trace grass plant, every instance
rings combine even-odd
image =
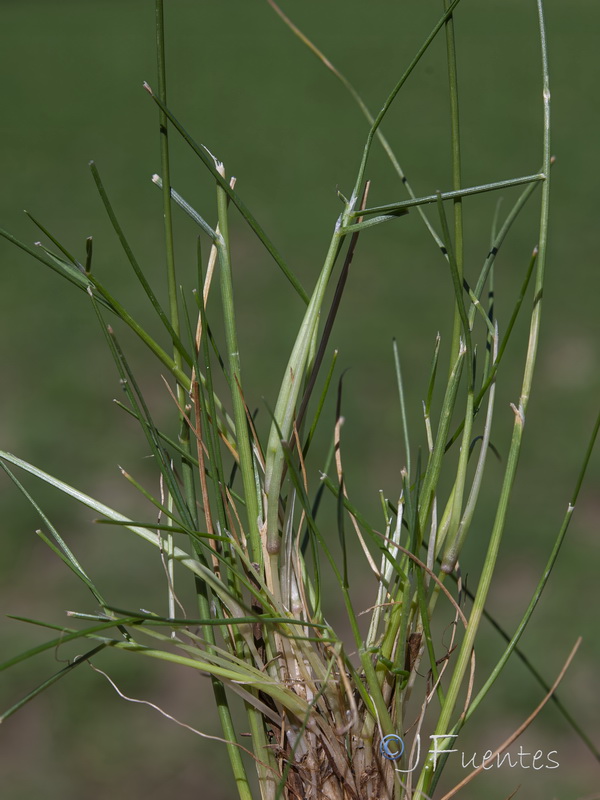
[[[69,613],[79,628],[26,619],[53,631],[48,641],[2,663],[3,670],[68,641],[86,641],[89,648],[2,713],[2,721],[78,667],[110,649],[197,671],[209,679],[239,799],[414,800],[457,797],[482,766],[442,795],[436,790],[453,743],[480,706],[511,656],[520,655],[519,642],[542,593],[566,535],[600,423],[596,421],[564,520],[528,608],[512,634],[498,627],[506,648],[490,675],[476,673],[476,652],[518,468],[539,342],[549,222],[551,167],[549,70],[542,0],[536,0],[539,27],[541,108],[540,161],[527,174],[463,185],[456,34],[460,0],[444,1],[439,18],[375,115],[371,113],[353,86],[274,2],[273,9],[351,94],[370,126],[352,186],[339,194],[341,208],[314,287],[305,289],[244,201],[225,165],[187,130],[168,101],[164,0],[156,0],[157,82],[144,85],[159,117],[161,173],[152,179],[162,194],[167,302],[165,309],[133,252],[96,165],[90,164],[92,176],[124,255],[163,329],[157,339],[103,282],[90,237],[82,260],[34,219],[50,246],[31,247],[2,230],[3,236],[81,289],[106,338],[126,398],[120,407],[138,421],[157,472],[153,489],[124,474],[149,503],[148,520],[137,520],[10,453],[0,451],[0,464],[41,518],[40,537],[91,592],[97,608]],[[404,342],[394,342],[393,356],[405,457],[394,498],[381,497],[381,520],[368,520],[352,500],[343,459],[343,383],[328,344],[353,258],[383,224],[401,226],[407,213],[420,215],[443,267],[454,317],[450,330],[438,334],[423,385],[423,426],[410,427],[401,367]],[[255,399],[245,392],[244,347],[235,318],[243,301],[235,292],[235,259],[229,231],[230,214],[239,213],[304,305],[303,315],[274,399],[266,398],[261,413],[269,414],[269,435],[263,436],[255,421]],[[165,570],[165,610],[127,610],[112,605],[18,476],[24,470],[153,547]],[[440,39],[445,41],[449,90],[451,186],[416,194],[382,132],[386,115],[428,48]],[[494,267],[513,222],[534,195],[539,202],[539,227],[532,235],[533,252],[523,254],[523,277],[512,296],[513,311],[503,331],[494,306]],[[159,426],[119,338],[122,326],[130,328],[167,372],[177,436]],[[481,499],[488,459],[504,452],[494,522],[486,533],[487,551],[473,593],[464,584],[460,566]],[[464,200],[521,186],[511,210],[496,220],[477,275],[466,261]],[[179,193],[170,155],[172,137],[181,138],[214,185],[214,208],[210,220]],[[496,388],[508,359],[522,359],[522,380],[509,442],[497,441],[494,423]],[[376,206],[369,201],[368,171],[374,145],[381,145],[405,195]],[[488,756],[490,762],[506,750],[551,698],[598,759],[595,747],[554,694],[579,644],[573,641],[558,679],[549,687],[526,660],[540,684],[540,700],[517,731]],[[198,226],[195,284],[179,281],[173,217],[185,213]],[[373,594],[366,618],[350,575],[359,558]],[[518,317],[528,316],[529,334],[524,356],[512,336]],[[177,589],[186,580],[195,586],[196,607],[184,607]],[[347,619],[341,627],[331,624],[332,595],[338,596]],[[413,769],[421,738],[428,734],[435,743]],[[325,442],[326,462],[315,464],[313,444],[319,436]],[[322,411],[335,395],[335,425],[327,427]],[[441,635],[438,619],[452,618],[450,643]],[[250,737],[241,738],[239,710],[245,712]],[[442,363],[441,341],[448,342],[448,365]]]

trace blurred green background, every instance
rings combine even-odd
[[[94,158],[135,252],[156,287],[164,287],[160,195],[149,176],[160,170],[156,111],[141,82],[155,85],[154,4],[151,0],[5,0],[0,5],[1,118],[0,123],[0,225],[29,244],[41,237],[21,212],[25,207],[82,258],[85,237],[94,234],[95,270],[150,327],[152,321],[108,224],[86,165]],[[238,190],[307,288],[315,281],[340,206],[335,189],[350,192],[367,129],[363,117],[334,77],[293,37],[263,0],[215,3],[169,0],[167,10],[170,105],[194,136],[209,147],[238,179]],[[490,608],[509,629],[525,608],[566,508],[598,402],[598,257],[596,207],[600,7],[591,0],[546,0],[553,106],[553,192],[550,249],[541,346],[521,465]],[[111,402],[119,392],[116,373],[86,297],[0,239],[2,404],[0,445],[131,515],[149,513],[119,475],[119,463],[152,487],[155,479],[137,428]],[[362,234],[333,339],[345,377],[344,446],[349,491],[356,503],[375,517],[380,487],[395,502],[404,461],[391,346],[393,335],[399,342],[412,425],[418,430],[435,334],[441,330],[446,348],[452,309],[449,275],[415,212],[404,219]],[[127,704],[94,672],[82,667],[2,726],[0,733],[0,779],[4,798],[19,800],[108,796],[116,798],[203,797],[220,800],[234,796],[222,746],[198,738],[144,708]],[[463,1],[457,14],[465,185],[534,173],[541,163],[541,84],[534,0]],[[600,459],[595,456],[558,566],[522,645],[551,682],[578,634],[585,639],[559,693],[574,715],[598,741],[597,581]],[[355,84],[370,107],[376,111],[441,12],[441,2],[408,0],[401,3],[305,0],[281,5]],[[294,292],[235,214],[232,230],[246,389],[252,407],[272,404],[302,308]],[[34,534],[39,521],[9,481],[2,477],[1,611],[63,623],[63,608],[91,609],[88,597]],[[439,38],[403,91],[383,128],[418,195],[450,188],[449,127],[444,43]],[[163,580],[157,559],[121,532],[90,525],[91,517],[39,484],[25,482],[113,603],[136,608],[162,602]],[[479,777],[460,797],[504,798],[520,783],[522,797],[567,800],[590,796],[599,784],[596,762],[553,708],[548,707],[522,740],[526,749],[558,750],[561,767],[553,771],[498,770]],[[219,734],[205,680],[109,653],[101,661],[126,693],[152,700],[207,733]],[[467,753],[495,746],[527,716],[542,696],[529,676],[515,664],[460,742]],[[517,223],[497,264],[498,315],[504,325],[536,239],[536,200]],[[210,221],[215,214],[212,180],[173,136],[174,184]],[[467,276],[476,276],[487,247],[497,197],[466,200]],[[1,675],[0,698],[3,710],[56,669],[67,655],[59,650]],[[512,350],[512,366],[497,400],[497,441],[503,453],[519,385],[526,329],[519,328]],[[153,362],[125,332],[121,336],[159,420],[168,419],[173,407]],[[371,205],[403,198],[402,188],[377,147],[371,166]],[[45,639],[45,634],[4,618],[0,622],[2,658]],[[177,214],[179,275],[188,288],[193,281],[195,229]],[[497,636],[487,631],[479,649],[480,677],[501,649]],[[474,586],[483,545],[475,543],[464,564]],[[483,510],[472,535],[485,537],[490,518]],[[502,468],[490,463],[489,499]]]

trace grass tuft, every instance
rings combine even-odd
[[[33,215],[27,215],[51,244],[32,248],[2,230],[2,236],[84,291],[113,360],[125,400],[118,403],[139,425],[156,474],[151,490],[124,468],[122,474],[148,504],[150,514],[135,519],[7,451],[0,451],[0,465],[42,521],[39,536],[94,596],[94,609],[68,611],[78,628],[19,618],[52,631],[52,639],[0,664],[4,670],[68,641],[84,640],[87,650],[4,711],[2,722],[77,667],[112,651],[156,660],[209,677],[222,736],[207,735],[154,703],[126,695],[103,669],[92,665],[124,701],[145,704],[197,735],[226,744],[233,784],[241,799],[422,800],[433,797],[453,742],[483,702],[513,654],[519,654],[546,694],[527,718],[486,760],[492,761],[515,741],[550,699],[597,758],[597,749],[554,693],[579,647],[579,639],[551,686],[518,648],[563,544],[600,424],[596,422],[566,515],[530,603],[513,632],[504,632],[487,608],[517,475],[538,353],[548,240],[551,172],[549,67],[542,0],[537,0],[542,92],[541,169],[516,177],[464,186],[461,162],[463,142],[459,114],[459,0],[445,1],[443,12],[394,85],[377,115],[372,115],[357,90],[273,0],[268,4],[350,94],[370,124],[348,197],[338,190],[343,210],[330,223],[330,237],[313,289],[307,292],[242,199],[224,165],[181,124],[167,101],[167,35],[163,0],[156,0],[157,92],[144,84],[157,110],[161,169],[151,180],[161,190],[166,304],[135,256],[94,161],[89,164],[98,194],[142,297],[152,308],[161,331],[152,334],[108,284],[89,236],[84,266]],[[398,431],[403,441],[403,463],[391,500],[379,493],[384,525],[370,520],[353,499],[351,475],[361,470],[346,454],[344,409],[348,388],[329,343],[353,263],[388,222],[394,222],[400,244],[408,213],[422,221],[445,268],[442,278],[454,319],[436,334],[432,363],[423,365],[423,425],[414,426],[401,365],[410,344],[405,337],[393,340],[393,371],[399,399]],[[99,521],[152,546],[162,570],[167,614],[151,609],[128,611],[104,595],[12,467],[31,475],[95,513]],[[260,315],[236,289],[238,213],[306,304],[285,364],[272,365],[282,375],[275,397],[256,398],[246,375],[247,344],[239,326],[244,314]],[[411,187],[381,127],[430,46],[446,43],[451,186],[418,195]],[[496,315],[494,268],[511,228],[536,191],[540,202],[535,251],[522,253],[524,278],[502,298],[512,311],[507,323]],[[471,283],[467,215],[483,195],[524,187],[502,223],[494,220],[489,249],[479,255],[480,269]],[[152,398],[120,339],[128,328],[156,359],[171,402],[170,426],[157,421]],[[174,140],[182,140],[195,164],[200,163],[215,202],[205,217],[175,188]],[[379,140],[408,198],[368,205],[373,143]],[[487,548],[480,571],[465,583],[462,567],[473,543],[473,523],[487,487],[496,493],[493,523],[477,533]],[[522,379],[508,438],[495,418],[497,390],[505,385],[507,359],[520,364]],[[493,669],[479,668],[476,656],[484,619],[492,619],[506,643]],[[528,315],[529,333],[523,354],[512,340],[518,318]],[[177,218],[182,212],[196,224],[194,240],[178,239]],[[411,767],[422,737],[431,732],[438,744]],[[486,767],[482,765],[441,796],[450,800]],[[488,469],[489,453],[505,453],[495,474]],[[268,432],[256,420],[256,406],[269,415]],[[443,343],[448,343],[448,370],[439,369]],[[185,257],[194,264],[181,284]],[[329,406],[336,407],[332,426],[325,423]],[[425,208],[436,204],[435,225]],[[336,606],[344,619],[334,623]]]

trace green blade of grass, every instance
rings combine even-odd
[[[579,494],[600,429],[600,412],[597,417],[586,449],[581,467],[563,521],[544,569],[527,608],[504,652],[486,681],[469,706],[464,719],[464,723],[470,718],[487,694],[515,650],[519,641],[523,634],[545,588],[553,569],[566,536],[577,502]],[[579,735],[596,758],[600,762],[600,752],[590,739],[575,722],[567,710],[559,702],[557,697],[553,696],[555,701],[561,706],[561,710]],[[543,680],[542,685],[546,692],[549,687]]]
[[[534,303],[532,311],[527,355],[518,407],[514,407],[515,417],[513,431],[501,493],[485,559],[466,633],[462,643],[444,704],[436,726],[436,734],[445,735],[450,728],[450,721],[467,668],[488,593],[504,529],[510,494],[514,483],[521,445],[526,412],[530,395],[539,338],[549,215],[550,163],[550,94],[547,49],[544,16],[542,0],[537,0],[541,50],[543,94],[543,162],[546,179],[542,187],[540,218],[539,247],[535,284]],[[429,755],[422,769],[415,795],[420,799],[429,789],[433,775],[433,760]]]
[[[536,181],[527,185],[511,209],[499,231],[493,236],[490,248],[485,260],[478,280],[473,294],[479,299],[481,298],[486,281],[502,245],[510,229],[531,196],[538,186],[540,182]],[[470,309],[470,323],[474,319],[475,308]]]
[[[184,346],[157,298],[131,248],[108,196],[95,162],[91,161],[89,166],[100,197],[110,221],[125,254],[139,282],[182,358],[191,366],[191,358]]]
[[[135,621],[136,617],[111,620],[80,630],[67,629],[63,626],[53,625],[28,618],[12,615],[8,615],[10,619],[61,631],[61,636],[29,649],[10,659],[0,664],[0,672],[46,651],[51,650],[67,642],[90,637],[120,625],[132,625]]]
[[[79,562],[38,504],[0,457],[0,466],[6,473],[37,513],[48,528],[56,544],[50,542],[46,536],[39,530],[38,534],[64,561],[75,574],[85,583],[96,598],[102,607],[105,607],[105,602],[95,586]]]
[[[537,258],[537,247],[533,253],[530,259],[527,272],[520,290],[520,292],[512,312],[509,322],[499,345],[497,357],[491,366],[487,376],[483,383],[481,388],[475,398],[474,407],[478,411],[483,398],[495,379],[499,367],[502,360],[524,300],[535,265]],[[447,451],[457,439],[464,427],[464,419],[449,439],[446,446]]]
[[[326,320],[323,327],[323,331],[306,386],[298,411],[296,425],[300,431],[307,408],[326,350],[336,317],[339,311],[342,297],[346,286],[350,268],[353,260],[359,237],[359,233],[355,232],[351,238]],[[367,183],[362,196],[361,207],[365,206],[371,184]]]
[[[366,168],[374,137],[380,125],[400,90],[432,43],[458,4],[461,0],[452,0],[451,4],[431,31],[388,97],[378,114],[373,121],[366,140],[352,196],[356,198],[364,181]]]
[[[492,384],[488,398],[488,404],[480,454],[473,479],[468,499],[462,517],[453,537],[451,532],[442,560],[441,570],[445,573],[451,573],[454,569],[474,515],[480,490],[488,452],[490,445],[490,440],[495,398],[495,385]],[[493,346],[493,358],[497,353],[497,328]],[[462,447],[466,447],[465,439]],[[439,542],[440,547],[444,542]]]
[[[338,351],[334,351],[332,358],[331,364],[324,383],[323,389],[319,398],[313,419],[302,450],[303,458],[305,458],[308,452],[316,430],[331,383],[337,360],[338,355]]]
[[[466,353],[466,349],[463,347],[459,352],[448,382],[442,406],[438,428],[435,439],[434,446],[429,458],[421,491],[421,499],[418,517],[418,523],[420,530],[424,530],[431,510],[434,496],[439,479],[449,428],[457,397],[459,385]]]
[[[327,285],[344,239],[341,229],[343,227],[346,210],[336,225],[325,261],[306,311],[289,360],[279,392],[268,442],[266,454],[264,489],[267,505],[266,553],[276,563],[280,548],[280,539],[278,522],[280,487],[284,469],[285,459],[282,443],[290,440],[292,432],[296,403],[299,396],[307,364],[311,343],[314,338]],[[271,573],[277,574],[274,568]]]
[[[444,201],[449,200],[455,200],[465,197],[531,183],[544,182],[548,174],[547,171],[510,179],[487,183],[445,192],[438,192],[428,195],[385,205],[365,209],[361,211],[354,211],[351,217],[366,216],[377,214],[392,218],[392,212],[406,210],[419,205],[437,203],[439,198]]]
[[[330,70],[348,91],[357,104],[370,125],[374,124],[375,119],[355,88],[350,82],[316,46],[283,12],[274,0],[267,0],[271,6],[288,27],[317,57],[326,68]],[[416,197],[388,141],[384,136],[379,127],[375,134],[387,155],[393,167],[411,198]],[[421,205],[416,209],[437,245],[441,247],[442,242],[429,221]]]
[[[157,625],[163,625],[176,627],[197,626],[221,626],[237,624],[259,622],[266,625],[275,625],[308,627],[329,632],[331,629],[329,625],[286,616],[279,617],[262,613],[236,618],[232,617],[226,618],[207,618],[199,619],[184,617],[180,618],[172,617],[163,617],[152,613],[125,611],[121,608],[112,605],[107,607],[108,610],[121,616],[151,623]]]
[[[185,657],[178,654],[146,647],[136,642],[110,643],[116,649],[188,667],[212,675],[225,681],[230,681],[257,688],[269,695],[294,715],[299,716],[305,714],[307,705],[305,701],[291,690],[271,679],[268,674],[252,667],[248,664],[240,664],[238,669],[219,667],[207,661],[201,661],[196,658]]]
[[[411,473],[411,456],[410,441],[408,429],[408,423],[404,393],[404,389],[402,377],[399,353],[396,339],[394,337],[393,344],[394,362],[399,396],[402,427],[406,459],[406,468],[408,481],[410,484]]]
[[[90,274],[89,279],[90,285],[96,289],[104,303],[114,311],[120,319],[128,325],[141,340],[158,358],[161,362],[177,380],[181,384],[189,391],[190,385],[190,380],[173,358],[169,356],[166,352],[126,310],[122,305],[103,285],[96,276]]]
[[[462,266],[458,261],[450,237],[449,229],[440,195],[438,195],[438,203],[443,239],[446,247],[455,296],[455,318],[454,331],[458,322],[458,331],[464,337],[465,357],[467,364],[467,396],[463,434],[455,480],[451,496],[451,508],[446,536],[454,543],[458,537],[466,482],[469,453],[469,445],[472,435],[474,412],[474,392],[475,374],[474,351],[472,342],[470,321],[464,304]],[[462,211],[455,218],[455,238],[462,239]],[[459,349],[463,340],[460,335],[457,340]],[[465,525],[462,531],[465,535],[469,527]],[[442,544],[441,536],[437,546]],[[454,352],[452,343],[450,349]]]
[[[195,529],[193,516],[179,486],[171,464],[171,460],[160,443],[160,439],[143,396],[114,333],[110,327],[105,327],[100,313],[97,308],[99,321],[106,336],[108,345],[120,375],[122,385],[132,407],[136,412],[148,444],[163,477],[168,491],[173,498],[182,521],[189,530]]]
[[[336,410],[336,458],[338,469],[338,486],[337,511],[336,517],[337,521],[338,534],[342,555],[342,588],[346,594],[349,588],[348,575],[348,559],[346,538],[344,520],[344,510],[345,483],[340,454],[341,442],[340,437],[342,421],[341,409],[343,380],[345,372],[341,374],[338,383]]]
[[[68,260],[75,267],[81,272],[83,273],[84,269],[80,262],[51,234],[49,230],[45,227],[29,212],[25,210],[25,214],[33,223],[60,251]]]
[[[170,188],[170,196],[175,202],[209,237],[215,244],[220,240],[220,234],[207,223],[204,219],[175,189]],[[160,190],[164,189],[163,179],[157,174],[152,175],[152,181]]]
[[[167,524],[161,524],[154,522],[132,521],[131,524],[150,530],[160,530],[175,533],[190,534],[189,529],[175,525]],[[206,532],[192,531],[194,536],[202,538],[214,538],[220,541],[229,541],[229,537],[216,534],[210,534]],[[105,519],[98,519],[94,522],[107,525],[120,526],[126,524],[121,521]]]
[[[5,451],[0,451],[0,458],[5,460],[31,474],[59,490],[100,515],[123,523],[126,528],[145,541],[160,549],[162,545],[160,537],[144,528],[134,525],[129,518],[106,505],[29,463]],[[202,579],[208,578],[212,580],[213,574],[203,565],[179,547],[175,547],[173,558]]]
[[[199,405],[198,419],[201,430],[206,432],[204,437],[206,441],[210,466],[210,475],[213,486],[213,493],[217,506],[217,516],[220,526],[226,526],[226,507],[225,490],[226,482],[216,426],[217,413],[213,385],[211,359],[207,338],[208,324],[206,316],[205,302],[201,293],[196,293],[195,297],[199,311],[202,336],[201,343],[205,380],[205,392],[201,385],[197,385],[197,389],[194,393],[194,403]],[[198,240],[198,260],[199,286],[204,286],[200,245],[200,240]],[[196,373],[200,374],[199,364]]]
[[[459,107],[458,78],[454,24],[454,15],[450,14],[445,23],[448,80],[449,88],[451,131],[451,149],[452,183],[454,191],[460,191],[462,187],[460,122]],[[464,248],[463,225],[462,196],[458,196],[453,199],[454,221],[454,256],[456,272],[461,285],[464,277]],[[463,335],[467,336],[463,319],[464,309],[461,296],[457,301],[454,311],[452,338],[450,348],[450,373],[455,358],[460,348],[461,326],[463,330]],[[472,352],[467,341],[467,362],[471,362]],[[448,0],[444,0],[444,7],[447,11],[450,4]],[[445,235],[444,238],[448,241],[449,237]]]
[[[356,233],[383,223],[391,221],[407,214],[408,213],[408,209],[403,208],[394,213],[372,217],[360,222],[346,224],[343,228],[343,234]]]
[[[89,279],[78,269],[71,264],[47,253],[39,247],[32,247],[22,242],[6,231],[0,228],[0,236],[1,236],[46,266],[53,270],[83,291],[89,291],[92,285]],[[113,311],[111,304],[104,298],[98,298],[103,306]]]
[[[0,715],[0,723],[3,722],[44,691],[59,680],[67,675],[74,669],[86,662],[92,657],[104,649],[107,645],[103,643],[97,646],[81,656],[77,656],[73,661],[46,680],[6,711]]]
[[[308,296],[298,280],[288,267],[253,215],[239,196],[219,174],[215,167],[213,157],[206,147],[197,144],[177,119],[167,107],[154,93],[149,85],[145,83],[144,87],[178,132],[191,148],[199,157],[229,197],[275,261],[288,280],[305,303],[308,303]]]
[[[236,432],[236,439],[243,484],[249,528],[250,549],[254,561],[262,565],[263,553],[259,521],[261,514],[256,489],[256,479],[248,429],[242,384],[241,365],[235,314],[228,227],[227,194],[221,183],[217,183],[217,199],[220,235],[220,241],[216,242],[220,263],[222,305],[228,354],[229,369],[232,388],[231,391]],[[224,169],[222,164],[216,163],[216,170],[224,179]]]

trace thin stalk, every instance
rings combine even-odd
[[[446,21],[445,26],[450,102],[451,126],[452,176],[453,191],[459,191],[461,187],[461,159],[460,128],[456,47],[454,28],[454,18],[451,14]],[[462,198],[458,197],[454,199],[454,247],[456,266],[461,284],[463,278],[464,242],[463,237]],[[460,337],[461,325],[459,304],[457,300],[454,317],[452,338],[450,350],[450,372],[460,346]],[[448,0],[444,0],[444,9],[448,12],[449,4]]]
[[[193,399],[198,417],[197,434],[200,435],[202,431],[206,431],[206,436],[198,439],[198,449],[202,448],[205,440],[208,452],[208,461],[210,466],[209,475],[212,480],[217,509],[217,520],[223,531],[226,527],[225,496],[225,488],[226,484],[218,438],[216,434],[214,422],[216,410],[214,406],[212,387],[212,371],[208,346],[207,337],[203,337],[202,344],[207,385],[205,394],[201,385],[196,382],[193,386]],[[204,307],[200,299],[201,306],[202,324],[205,325]],[[200,467],[201,460],[199,453],[198,466]],[[209,514],[211,509],[205,509],[205,513]]]
[[[491,365],[488,373],[483,383],[481,388],[475,398],[474,408],[477,411],[483,398],[495,379],[497,371],[505,351],[528,288],[529,284],[537,258],[537,247],[531,256],[526,275],[510,319],[498,348],[498,355]],[[464,419],[459,425],[446,445],[447,451],[457,439],[464,427]]]
[[[164,232],[166,255],[166,268],[170,323],[176,338],[173,343],[173,359],[176,367],[181,371],[183,363],[181,353],[175,342],[180,339],[180,325],[177,282],[176,276],[171,198],[171,177],[168,120],[163,110],[159,108],[159,118],[161,167],[163,178],[162,194],[163,198]],[[167,89],[165,39],[164,0],[156,0],[155,8],[156,18],[156,44],[159,96],[163,104],[167,105]],[[179,443],[188,456],[191,454],[189,427],[185,418],[186,394],[190,388],[189,378],[185,383],[177,382],[177,398],[179,410]],[[181,462],[185,498],[191,514],[195,515],[196,500],[193,465],[188,457],[184,457]],[[196,579],[196,584],[199,597],[206,592]],[[198,549],[198,543],[193,541],[192,546]],[[202,607],[206,603],[201,601]]]
[[[539,243],[534,299],[530,328],[529,340],[519,405],[513,408],[515,417],[512,438],[500,498],[487,552],[472,611],[448,690],[445,704],[441,710],[435,734],[443,737],[450,728],[450,721],[469,662],[490,586],[504,529],[509,500],[515,477],[521,446],[526,411],[530,395],[539,339],[543,285],[546,256],[549,213],[550,167],[550,96],[547,48],[542,0],[537,0],[540,37],[543,81],[543,160],[546,180],[542,188]],[[433,777],[433,757],[428,756],[420,776],[414,800],[426,797]]]
[[[129,530],[148,543],[157,548],[161,548],[161,541],[159,536],[146,528],[137,526],[130,519],[119,512],[80,491],[29,463],[5,451],[0,451],[1,458],[28,472],[99,514],[108,518],[122,523]],[[230,613],[236,616],[243,616],[240,611],[243,605],[236,598],[232,598],[223,585],[208,568],[179,547],[174,547],[173,558],[210,585],[229,608]]]
[[[432,507],[440,472],[451,419],[455,407],[459,384],[466,353],[464,346],[459,352],[452,372],[448,382],[444,399],[438,428],[433,449],[430,454],[421,492],[421,496],[418,517],[418,525],[421,537],[424,530]]]
[[[495,396],[495,383],[492,383],[489,394],[487,411],[480,453],[471,488],[462,518],[455,534],[454,539],[449,542],[444,553],[442,561],[442,572],[450,574],[454,569],[474,515],[483,477],[490,442]],[[495,360],[497,353],[497,327],[493,342],[492,359]],[[468,447],[468,443],[463,437],[463,445]]]
[[[55,649],[70,641],[75,641],[82,638],[95,638],[94,634],[106,631],[116,627],[135,624],[136,617],[104,621],[87,629],[79,630],[68,629],[61,625],[54,625],[24,617],[13,615],[7,615],[10,619],[44,627],[44,628],[61,632],[60,636],[29,649],[6,661],[0,663],[0,672],[37,655],[46,651]]]
[[[44,226],[29,212],[26,209],[24,212],[26,215],[41,232],[51,241],[53,245],[57,247],[60,252],[67,258],[69,262],[83,273],[86,271],[78,260],[59,242],[57,238],[53,236],[49,230]]]
[[[37,531],[38,535],[51,547],[83,583],[87,586],[94,596],[103,610],[107,608],[106,602],[96,587],[63,539],[39,506],[23,485],[6,465],[0,457],[0,466],[5,472],[36,511],[49,530],[56,543],[54,545],[41,531]]]
[[[89,165],[95,184],[112,226],[118,238],[122,248],[144,291],[170,336],[177,350],[191,367],[191,360],[183,345],[144,274],[134,254],[116,215],[102,181],[95,162],[91,161]]]
[[[221,177],[215,167],[213,157],[205,146],[197,144],[194,140],[163,102],[154,93],[152,89],[148,84],[144,83],[144,89],[150,94],[152,98],[185,141],[198,156],[224,189],[249,225],[255,233],[304,302],[308,304],[308,296],[296,277],[287,266],[280,255],[248,208],[231,186]]]
[[[221,290],[230,375],[237,445],[249,526],[250,546],[253,560],[261,565],[263,555],[259,527],[259,510],[253,459],[246,416],[246,409],[242,392],[240,355],[236,328],[228,228],[228,196],[220,183],[217,183],[217,202],[220,237],[217,242],[221,272]],[[224,178],[224,167],[219,163],[217,167]]]
[[[465,308],[463,293],[463,283],[462,272],[450,239],[449,230],[441,199],[438,204],[443,235],[446,246],[449,264],[455,292],[455,310],[465,344],[467,367],[467,398],[464,427],[455,482],[452,492],[452,501],[448,530],[442,536],[448,536],[453,542],[459,528],[465,487],[474,414],[474,353],[470,328],[471,324]],[[462,341],[460,336],[458,342],[460,346]],[[442,539],[440,535],[440,544]]]
[[[600,427],[600,414],[598,414],[586,451],[582,465],[560,529],[545,567],[524,615],[504,652],[479,692],[471,703],[465,715],[461,720],[461,726],[470,718],[484,698],[506,664],[516,647],[531,618],[552,571],[567,533],[575,508],[580,489],[583,481]],[[588,737],[576,726],[577,731],[589,747],[591,743]],[[597,748],[592,745],[592,750],[598,760],[600,757]]]
[[[179,338],[180,332],[177,285],[175,266],[173,230],[171,201],[170,188],[171,188],[168,119],[161,107],[159,110],[160,144],[163,183],[163,205],[167,277],[170,320],[175,333]],[[156,43],[159,96],[164,106],[167,102],[164,8],[164,0],[156,0]],[[180,353],[175,348],[174,361],[178,368],[182,366]],[[183,387],[179,386],[178,391],[180,405],[184,406]]]
[[[360,95],[352,84],[299,28],[284,13],[274,0],[267,0],[271,6],[288,27],[315,55],[335,76],[347,90],[355,101],[370,125],[374,123],[375,119]],[[388,141],[379,128],[376,132],[376,136],[410,197],[415,200],[416,196],[409,182]],[[421,206],[417,206],[418,212],[436,244],[441,247],[442,242]]]
[[[411,459],[410,442],[408,430],[408,423],[406,411],[406,407],[403,384],[400,361],[396,339],[394,339],[393,344],[394,358],[396,373],[399,396],[402,425],[406,458],[407,483],[410,485],[410,478],[412,473],[411,468]]]
[[[304,444],[302,450],[302,455],[305,459],[309,449],[317,426],[322,412],[326,397],[328,393],[336,363],[338,354],[336,349],[333,354],[331,364],[329,370],[325,379],[323,389],[319,398],[316,411]]]
[[[352,196],[353,200],[359,195],[360,189],[364,182],[366,168],[374,137],[382,121],[398,93],[449,17],[461,0],[452,0],[444,14],[432,30],[421,47],[416,54],[385,102],[372,124],[367,138],[357,176]]]
[[[441,192],[384,205],[371,207],[354,211],[350,216],[352,218],[360,216],[368,217],[374,214],[389,215],[393,217],[395,212],[424,204],[437,203],[439,198],[443,200],[454,200],[473,195],[512,187],[514,186],[545,181],[546,173],[541,172],[509,179],[481,184],[446,192]],[[346,230],[353,230],[349,225]]]
[[[86,662],[93,656],[104,649],[107,645],[104,642],[87,652],[76,657],[68,664],[45,681],[6,711],[0,714],[0,724],[49,687],[68,674],[74,669]],[[62,641],[60,639],[56,646],[60,645]]]
[[[190,387],[190,380],[181,367],[181,362],[177,363],[177,361],[167,354],[164,350],[127,311],[93,274],[89,274],[89,278],[90,286],[96,289],[101,299],[105,301],[104,305],[108,304],[118,317],[130,327],[144,343],[159,359],[163,364],[187,391]]]
[[[8,232],[0,228],[0,236],[16,246],[60,275],[76,286],[84,291],[88,291],[92,284],[87,276],[69,262],[60,259],[38,246],[32,247],[22,242]],[[99,298],[100,302],[107,308],[112,310],[110,304],[103,298]]]
[[[493,232],[490,248],[483,265],[474,293],[477,299],[480,300],[485,284],[492,269],[501,246],[509,230],[526,203],[537,187],[538,181],[531,183],[525,188],[508,214],[503,224],[497,233]],[[474,307],[470,310],[469,317],[470,323],[473,323],[476,308]]]
[[[224,685],[217,677],[211,676],[211,682],[224,737],[227,741],[226,747],[232,768],[232,772],[240,800],[254,800],[240,749],[237,745],[237,739],[235,730]]]

